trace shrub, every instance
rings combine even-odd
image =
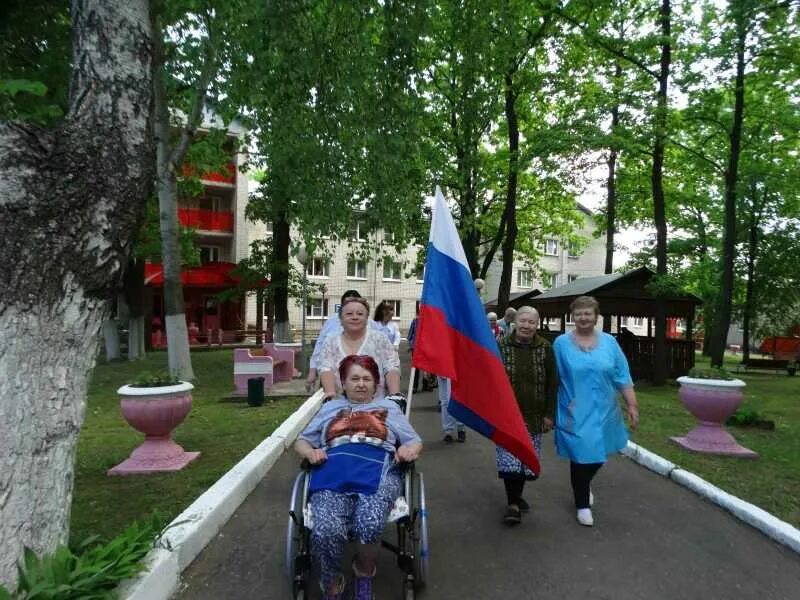
[[[689,371],[688,376],[693,378],[702,379],[713,379],[730,381],[736,379],[726,369],[719,367],[707,367],[703,368],[695,367]]]
[[[162,527],[162,519],[155,513],[150,520],[143,523],[135,522],[120,535],[106,543],[99,543],[97,536],[90,537],[74,550],[62,545],[52,554],[40,558],[29,548],[25,549],[23,558],[18,566],[18,582],[16,591],[12,593],[0,585],[0,600],[69,600],[79,598],[83,600],[102,600],[115,598],[114,590],[119,583],[138,574],[142,568],[142,560],[152,547]]]
[[[156,372],[145,372],[138,375],[130,385],[132,387],[138,387],[142,388],[151,387],[157,387],[173,385],[181,383],[180,379],[166,371],[158,371]]]

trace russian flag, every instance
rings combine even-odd
[[[419,322],[413,357],[413,366],[452,380],[449,412],[457,419],[515,455],[535,473],[539,474],[540,466],[501,359],[498,348],[473,282],[465,255],[454,223],[441,191],[437,185],[427,253]]]

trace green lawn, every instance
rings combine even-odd
[[[219,402],[232,388],[232,351],[194,352],[193,363],[196,374],[193,411],[176,431],[175,438],[187,451],[200,450],[203,455],[180,473],[147,476],[107,477],[106,471],[126,458],[143,437],[127,425],[119,413],[116,389],[144,370],[156,370],[166,367],[166,353],[151,353],[143,362],[100,364],[95,370],[90,388],[86,417],[79,441],[70,540],[76,542],[94,533],[110,539],[122,531],[134,519],[145,518],[157,509],[167,521],[172,519],[279,425],[303,400],[299,398],[278,401],[253,409],[242,403]],[[722,488],[759,506],[794,525],[800,526],[800,451],[800,377],[788,377],[784,374],[752,374],[739,376],[747,382],[744,407],[755,410],[764,418],[776,421],[775,432],[729,428],[739,442],[761,454],[757,461],[699,455],[687,452],[668,440],[670,436],[683,435],[693,427],[693,419],[678,400],[676,384],[657,389],[645,383],[637,383],[642,423],[633,440]]]
[[[296,398],[267,402],[263,407],[251,408],[245,403],[219,402],[232,388],[232,350],[192,353],[193,366],[196,376],[192,411],[175,433],[175,440],[188,451],[201,451],[202,455],[181,472],[144,476],[108,477],[106,471],[120,462],[143,440],[143,436],[128,426],[120,414],[116,390],[141,371],[166,369],[166,352],[150,353],[144,361],[97,364],[90,387],[85,421],[79,439],[71,523],[71,542],[77,542],[94,533],[108,539],[117,536],[132,520],[144,518],[156,510],[167,520],[171,520],[284,421],[304,399]]]
[[[677,384],[662,388],[655,388],[645,383],[637,383],[636,388],[640,406],[640,427],[633,437],[633,441],[707,480],[713,484],[762,508],[795,526],[800,526],[800,505],[797,500],[800,495],[800,377],[788,377],[785,372],[778,374],[741,374],[735,375],[746,382],[744,408],[757,411],[761,417],[775,422],[775,431],[731,427],[727,427],[740,444],[757,452],[760,457],[757,461],[704,455],[687,452],[669,440],[670,436],[684,436],[694,425],[694,419],[683,407],[678,397]],[[698,355],[698,364],[708,363]],[[727,363],[731,369],[736,360]]]

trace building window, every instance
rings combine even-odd
[[[393,319],[399,320],[401,315],[400,311],[401,309],[401,300],[385,300],[389,305],[393,307],[394,313]]]
[[[633,320],[633,325],[636,327],[643,327],[644,325],[644,318],[640,317],[634,317]]]
[[[217,246],[200,246],[200,260],[201,264],[205,264],[211,262],[217,262],[221,261],[221,248]]]
[[[418,283],[423,283],[424,281],[424,276],[425,270],[423,265],[417,269],[415,273],[416,281]]]
[[[533,270],[517,270],[517,287],[526,288],[533,288]]]
[[[324,318],[328,316],[328,299],[318,298],[308,298],[306,305],[306,316],[311,319],[320,318]]]
[[[367,266],[365,261],[352,259],[348,261],[347,270],[347,278],[363,279],[367,279]]]
[[[621,325],[627,327],[629,322],[629,318],[626,316],[625,316],[621,318]]]
[[[554,239],[547,239],[545,241],[544,254],[551,256],[558,256],[558,241]]]
[[[364,224],[359,221],[355,221],[350,228],[350,239],[354,241],[367,241],[368,237],[368,233]]]
[[[573,282],[579,278],[579,276],[574,274],[568,274],[568,280],[567,278],[568,283],[572,283]]]
[[[227,198],[206,191],[205,195],[198,199],[198,208],[213,211],[229,211],[229,203]]]
[[[419,315],[420,311],[421,300],[416,300],[415,303],[415,315]]]
[[[557,286],[557,273],[544,273],[542,279],[542,281],[545,288],[553,288]]]
[[[383,239],[384,243],[390,244],[394,244],[395,242],[395,236],[394,232],[392,232],[384,230],[383,233]]]
[[[311,277],[329,277],[330,265],[326,258],[315,257],[307,263],[307,275]]]
[[[574,242],[570,242],[568,245],[568,258],[578,258],[580,252],[578,243]]]
[[[270,235],[273,234],[273,225],[272,221],[266,221],[265,224],[265,232]]]
[[[401,267],[400,263],[390,258],[386,258],[383,262],[383,280],[401,280]]]

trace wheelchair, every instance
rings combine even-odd
[[[397,565],[402,573],[402,597],[406,600],[413,600],[426,583],[428,574],[429,547],[424,479],[422,473],[417,472],[413,463],[403,465],[403,497],[408,507],[408,513],[393,522],[388,522],[380,545],[395,554]],[[307,526],[311,464],[304,460],[301,471],[296,477],[292,488],[286,537],[286,562],[287,574],[292,590],[294,600],[308,600],[312,584],[311,528]],[[392,528],[396,530],[396,543],[384,539]]]

